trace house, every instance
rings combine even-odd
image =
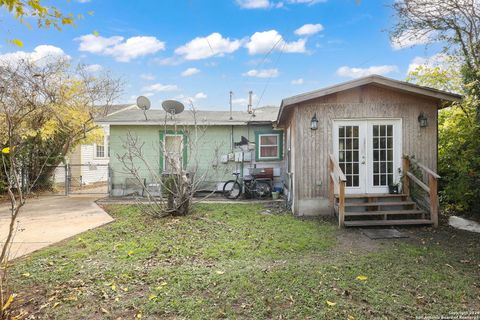
[[[110,126],[110,159],[111,185],[110,196],[121,196],[141,192],[138,187],[128,181],[132,178],[125,172],[125,168],[119,158],[126,153],[125,142],[129,135],[138,138],[143,144],[144,158],[149,161],[150,170],[139,164],[139,172],[145,180],[145,184],[149,185],[154,179],[151,173],[151,169],[158,174],[169,171],[169,163],[165,161],[160,148],[161,143],[167,148],[169,153],[174,152],[176,148],[183,148],[179,159],[187,171],[194,166],[200,171],[210,170],[207,178],[202,184],[202,190],[221,191],[225,182],[233,178],[231,173],[238,172],[244,177],[256,170],[263,170],[271,172],[273,186],[283,187],[283,131],[276,128],[275,123],[279,108],[273,107],[256,108],[253,112],[243,111],[198,111],[194,113],[187,110],[172,117],[161,110],[129,110],[109,115],[98,120],[98,124]],[[202,128],[202,134],[193,152],[187,148],[187,130],[196,125]]]
[[[94,190],[103,193],[107,192],[106,184],[108,180],[109,150],[109,125],[102,124],[100,126],[103,132],[103,143],[98,143],[82,144],[77,146],[71,153],[66,156],[67,160],[68,166],[62,165],[56,169],[54,178],[56,183],[65,183],[66,172],[69,179],[69,185],[71,193],[77,191],[86,192],[93,189],[88,186],[92,187],[102,185],[103,189]],[[103,106],[95,108],[96,118],[102,117],[108,115],[112,115],[129,110],[139,109],[135,104],[120,104],[114,105]]]
[[[285,130],[286,193],[292,204],[292,211],[297,215],[328,214],[335,213],[341,226],[416,224],[437,224],[438,201],[437,196],[437,114],[438,110],[460,100],[462,96],[379,76],[373,75],[367,77],[283,99],[277,118],[277,126]],[[389,187],[402,183],[401,194],[389,194]],[[412,165],[423,172],[420,177],[411,171]],[[419,190],[426,195],[415,197],[412,190]],[[424,205],[420,199],[426,198]]]

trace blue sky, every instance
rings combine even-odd
[[[124,79],[126,84],[121,102],[133,102],[137,95],[148,95],[154,108],[159,108],[162,100],[173,98],[185,101],[192,100],[196,107],[203,109],[228,110],[229,90],[234,91],[234,109],[239,110],[246,109],[248,90],[255,92],[254,106],[279,105],[282,98],[327,86],[371,73],[377,73],[397,79],[405,79],[409,66],[423,62],[440,51],[438,45],[425,46],[423,39],[404,39],[401,46],[392,44],[387,30],[394,24],[393,13],[389,7],[390,1],[320,0],[197,0],[176,1],[79,0],[59,4],[64,11],[85,14],[85,19],[77,21],[77,27],[65,27],[63,31],[27,29],[2,10],[0,17],[7,38],[20,38],[25,44],[23,48],[15,47],[5,42],[0,48],[0,54],[22,51],[40,56],[48,53],[69,55],[73,63],[88,64],[93,72],[109,70],[116,76]],[[94,11],[93,16],[88,16],[87,11]]]

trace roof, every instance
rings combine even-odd
[[[310,100],[361,86],[369,84],[373,84],[384,87],[407,93],[419,95],[437,99],[440,101],[449,102],[453,102],[461,100],[462,96],[457,94],[428,87],[422,86],[377,75],[372,75],[342,83],[336,85],[313,91],[297,95],[283,99],[280,108],[277,121],[280,121],[284,108],[293,105]]]
[[[100,118],[95,122],[112,125],[174,125],[195,125],[194,112],[187,110],[177,115],[172,119],[164,110],[158,110],[153,109],[144,111],[142,110],[127,110]],[[229,111],[209,111],[197,110],[195,113],[196,123],[200,125],[245,125],[251,123],[261,124],[262,123],[273,123],[276,119],[279,107],[263,107],[255,109],[253,114],[243,111],[233,111],[231,121]]]
[[[131,103],[129,104],[121,104],[111,105],[95,106],[95,110],[97,115],[97,117],[101,118],[107,115],[110,115],[127,110],[137,109],[138,111],[138,107],[135,103]]]

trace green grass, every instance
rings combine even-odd
[[[145,318],[186,318],[201,319],[224,318],[291,318],[360,319],[383,318],[387,319],[410,318],[420,315],[444,315],[452,311],[471,310],[480,304],[479,269],[475,263],[463,263],[440,246],[433,244],[407,244],[403,242],[393,242],[375,252],[364,254],[350,253],[337,245],[336,236],[340,233],[334,225],[327,222],[303,221],[287,215],[262,215],[263,207],[251,205],[211,205],[198,205],[194,214],[188,217],[153,219],[140,213],[137,208],[128,206],[109,207],[108,211],[116,218],[115,222],[105,227],[90,231],[63,243],[46,249],[16,263],[12,275],[15,292],[19,295],[13,306],[16,313],[23,311],[44,319],[111,318],[131,318],[141,315]],[[359,274],[367,277],[366,281],[356,280]]]

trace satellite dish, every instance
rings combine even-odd
[[[184,106],[181,102],[174,100],[166,100],[162,102],[162,108],[168,113],[172,115],[175,115],[180,113],[184,111]]]
[[[138,107],[143,110],[147,110],[150,109],[151,104],[149,99],[147,97],[143,96],[139,96],[136,101]]]

